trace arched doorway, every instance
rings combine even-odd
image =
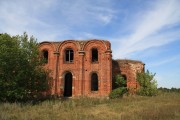
[[[71,72],[67,72],[66,74],[65,72],[64,81],[64,97],[71,97],[72,95],[72,73]]]

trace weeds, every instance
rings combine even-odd
[[[107,100],[109,99],[86,98],[75,99],[59,100],[48,100],[38,104],[33,105],[31,104],[9,103],[0,103],[0,120],[153,120],[180,120],[180,94],[176,93],[161,93],[157,96],[153,97],[131,96],[124,96],[123,99],[113,99]]]

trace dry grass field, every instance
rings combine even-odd
[[[28,104],[12,103],[0,103],[0,120],[180,120],[180,93],[161,93],[157,96],[153,97],[131,96],[125,96],[121,99],[117,99],[109,100],[105,99],[85,98],[78,99],[58,100],[48,100],[35,105]]]

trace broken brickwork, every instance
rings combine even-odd
[[[136,80],[136,72],[144,70],[144,65],[141,61],[125,60],[118,60],[114,61],[112,58],[111,45],[109,41],[101,40],[87,40],[85,41],[69,40],[58,42],[49,42],[47,41],[40,43],[39,47],[42,57],[44,57],[45,63],[44,67],[49,69],[51,72],[50,74],[53,79],[50,94],[53,95],[69,97],[83,96],[98,97],[105,97],[109,95],[113,88],[112,87],[113,84],[112,77],[117,74],[121,74],[126,76],[127,82],[127,87],[135,89],[138,87]]]
[[[112,60],[112,76],[113,78],[118,74],[123,75],[121,76],[125,77],[127,84],[127,88],[131,91],[129,92],[134,93],[137,89],[138,87],[139,89],[139,85],[137,81],[136,80],[136,74],[139,72],[144,72],[144,66],[145,64],[140,61],[135,60],[119,59],[117,60]],[[112,81],[112,85],[114,89],[115,87],[115,79],[113,79]]]

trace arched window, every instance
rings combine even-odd
[[[42,55],[44,63],[48,63],[48,51],[47,50],[43,50],[42,53]]]
[[[91,76],[91,91],[98,91],[98,75],[95,73],[94,72]]]
[[[72,49],[66,49],[65,52],[65,62],[70,62],[68,63],[73,62],[74,57],[74,53]]]
[[[127,79],[126,75],[122,75],[122,76],[124,80],[124,85],[123,83],[122,87],[127,87]]]
[[[93,48],[92,51],[92,62],[97,62],[98,60],[98,50],[95,48]]]

